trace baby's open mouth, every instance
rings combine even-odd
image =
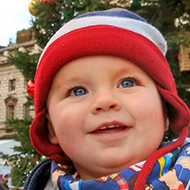
[[[121,131],[126,129],[126,127],[125,126],[113,125],[109,125],[111,126],[105,126],[100,128],[102,129],[95,130],[94,133],[103,133],[112,132],[116,132]]]
[[[113,122],[105,123],[102,124],[93,131],[89,133],[97,133],[95,134],[102,133],[111,133],[115,132],[114,133],[122,131],[129,127],[120,122],[116,122],[117,121]]]

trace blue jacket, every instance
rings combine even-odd
[[[50,174],[51,166],[52,161],[50,160],[45,160],[45,161],[36,166],[32,171],[28,177],[25,183],[24,190],[44,190],[45,188],[48,189],[47,184],[50,178]],[[53,189],[53,185],[52,188],[51,190]]]

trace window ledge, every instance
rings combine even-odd
[[[10,91],[8,92],[9,96],[11,94],[16,94],[16,93],[15,89],[14,91]]]

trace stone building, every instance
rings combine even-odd
[[[8,57],[9,53],[14,52],[16,48],[20,51],[30,50],[31,53],[38,53],[40,49],[38,45],[37,47],[36,41],[32,38],[31,32],[28,30],[25,30],[17,32],[17,42],[14,44],[10,43],[7,47],[4,47],[0,49],[0,139],[3,139],[11,137],[13,131],[9,131],[5,126],[4,122],[8,119],[22,119],[25,117],[34,116],[34,112],[32,110],[34,109],[29,108],[27,104],[26,105],[27,100],[26,96],[28,95],[27,92],[27,82],[24,78],[21,72],[15,66],[10,63]]]

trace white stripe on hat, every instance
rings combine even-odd
[[[49,45],[62,36],[70,32],[78,29],[87,27],[91,26],[106,25],[113,26],[129,30],[139,34],[145,37],[154,43],[162,52],[165,56],[165,54],[167,50],[167,45],[165,40],[161,33],[153,26],[145,22],[130,18],[119,17],[105,16],[92,16],[88,17],[83,17],[71,20],[57,31],[50,40],[47,44],[42,54],[43,54]]]

